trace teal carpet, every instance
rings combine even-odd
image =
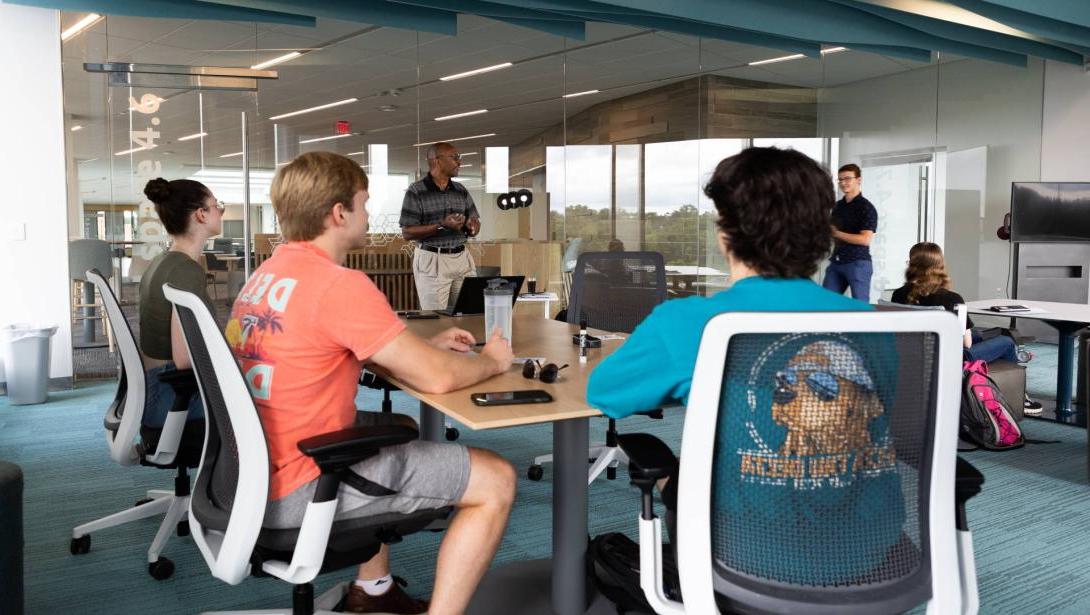
[[[90,554],[72,557],[68,551],[71,527],[130,506],[146,489],[171,487],[172,474],[144,467],[122,468],[108,460],[100,421],[116,387],[109,381],[51,394],[47,405],[12,407],[0,396],[0,458],[19,464],[25,472],[25,576],[27,613],[50,614],[71,610],[93,613],[149,612],[158,614],[289,606],[290,588],[276,579],[248,579],[233,588],[211,577],[190,538],[172,538],[163,554],[177,565],[172,579],[156,582],[146,572],[146,551],[159,522],[154,518],[94,534]],[[1030,438],[1061,440],[1059,444],[1035,445],[1004,453],[967,453],[967,457],[986,474],[985,491],[968,505],[980,582],[982,613],[1090,614],[1090,543],[1086,521],[1090,511],[1090,490],[1087,486],[1087,435],[1084,429],[1032,420],[1022,425]],[[542,483],[520,479],[517,505],[495,563],[548,556],[551,548],[550,469]],[[590,533],[635,530],[638,499],[621,471],[618,481],[597,480],[590,490]],[[522,473],[530,459],[552,445],[549,427],[527,427],[493,432],[474,432],[462,427],[462,444],[492,448],[513,461]],[[440,535],[425,533],[408,537],[392,551],[395,573],[408,579],[410,593],[427,595],[432,581],[435,554]],[[622,429],[650,431],[677,443],[684,416],[676,411],[660,422],[638,417],[623,422]],[[1030,370],[1031,390],[1051,391],[1055,377],[1048,364],[1050,347],[1040,347]],[[315,585],[319,592],[352,573],[348,570],[319,577]],[[395,410],[415,415],[416,403],[406,396],[394,394]],[[378,395],[368,391],[359,398],[360,408],[378,408]],[[592,421],[592,439],[603,436],[605,421]]]

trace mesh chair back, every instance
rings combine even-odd
[[[720,362],[718,397],[703,400],[716,414],[710,467],[708,531],[714,592],[737,606],[779,612],[842,613],[902,612],[931,598],[933,565],[931,503],[934,444],[938,413],[939,335],[934,331],[843,331],[833,328],[802,332],[797,328],[772,331],[731,333]],[[686,519],[686,458],[691,450],[683,449],[679,516]],[[881,317],[889,321],[898,314],[844,315],[845,320]],[[688,440],[695,409],[691,400],[685,434]],[[945,314],[911,313],[912,317],[949,319]],[[949,449],[949,473],[953,472],[954,449]],[[944,321],[956,335],[956,324]],[[947,353],[957,347],[945,341]]]
[[[609,331],[630,332],[660,303],[666,300],[667,292],[664,259],[658,252],[585,252],[579,256],[574,273],[567,314],[568,323],[578,324],[585,317],[589,326]]]
[[[97,289],[117,343],[121,360],[118,390],[113,401],[106,411],[104,421],[112,459],[123,465],[131,465],[139,462],[139,456],[132,450],[142,419],[146,395],[143,365],[135,338],[113,291],[104,277],[97,269],[88,269],[81,275]]]
[[[196,295],[164,285],[164,294],[173,304],[179,319],[204,404],[207,425],[204,450],[190,502],[190,513],[198,525],[195,537],[215,576],[229,582],[238,582],[245,574],[262,522],[268,494],[268,450],[257,412],[243,376],[223,336],[207,307]],[[221,539],[213,543],[204,539],[205,528],[223,535]],[[235,516],[244,519],[238,523],[229,523]]]

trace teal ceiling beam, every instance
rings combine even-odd
[[[187,0],[2,0],[7,3],[73,12],[91,12],[108,15],[135,17],[243,21],[310,27],[316,24],[314,17],[288,12],[272,11],[233,6],[226,6],[218,3]]]
[[[1042,38],[1073,46],[1075,50],[1090,48],[1090,27],[1084,26],[1069,22],[1065,22],[1010,8],[981,0],[947,0],[951,3],[985,17]],[[1079,52],[1087,55],[1083,50]]]
[[[520,26],[554,35],[579,40],[585,40],[585,22],[581,19],[557,14],[518,7],[512,7],[480,0],[392,0],[397,3],[418,8],[413,10],[438,10],[477,15]]]
[[[206,0],[211,3],[264,10],[283,11],[293,11],[314,17],[333,19],[453,36],[457,34],[457,12],[442,10],[424,10],[420,8],[383,0],[237,0]]]
[[[833,0],[833,2],[865,11],[941,38],[983,47],[993,48],[1002,51],[1045,58],[1073,64],[1082,65],[1083,61],[1082,55],[1062,48],[1015,36],[1003,34],[942,20],[934,19],[853,0]]]
[[[1090,12],[1086,0],[986,0],[990,4],[1031,14],[1061,22],[1074,24],[1090,28]]]
[[[580,41],[586,40],[586,30],[585,23],[581,21],[511,17],[502,17],[482,15],[496,20],[562,37]]]

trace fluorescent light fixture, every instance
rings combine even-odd
[[[271,120],[277,120],[311,112],[335,107],[353,103],[359,100],[356,98],[350,98],[344,100],[295,111],[268,118]]]
[[[434,121],[442,121],[464,117],[482,114],[487,113],[489,109],[479,109],[477,110],[444,116],[434,118]]]
[[[454,142],[496,136],[497,133],[486,133],[488,134],[483,134],[464,137],[447,139],[442,139],[429,142],[418,143],[413,145],[415,147],[420,147],[443,142]]]
[[[440,77],[440,81],[449,81],[463,78],[485,73],[510,67],[514,64],[510,62],[506,62],[500,64],[489,66],[451,75]]]
[[[465,168],[469,168],[473,166],[472,164],[462,164],[458,167],[463,169]]]
[[[587,95],[598,93],[601,90],[595,89],[591,90],[583,91],[581,92],[571,93],[563,95],[563,98],[572,98]]]
[[[470,157],[471,156],[475,156],[479,155],[479,152],[470,152],[468,153],[462,153],[460,154],[462,158]]]
[[[545,163],[540,165],[534,166],[510,175],[511,178],[525,174],[546,167]]]
[[[66,41],[75,36],[98,21],[102,19],[102,15],[94,13],[90,13],[61,33],[61,40]]]
[[[81,160],[83,161],[78,161],[77,164],[82,164],[91,162],[96,161],[99,159],[97,158],[91,158],[93,159]]]
[[[243,151],[239,151],[241,152],[232,153],[219,156],[221,158],[227,158],[241,156],[245,153]]]
[[[83,126],[81,125],[75,125],[70,128],[70,132],[75,132],[81,130],[82,130]]]
[[[362,151],[358,151],[360,152],[353,152],[346,154],[346,156],[361,155],[362,155],[366,152]]]
[[[178,138],[177,141],[182,142],[191,140],[196,139],[207,136],[208,133],[202,132],[197,133]]]
[[[142,147],[138,147],[118,152],[115,153],[115,156],[120,156],[137,152],[145,150],[150,148],[140,146]]]
[[[794,60],[804,58],[805,54],[794,54],[786,56],[751,62],[748,63],[749,66],[757,66]]]
[[[312,139],[300,140],[299,144],[313,143],[332,140],[348,137],[354,136],[354,133],[344,133],[346,134],[341,134],[323,137],[313,138]]]
[[[297,51],[294,51],[283,55],[251,66],[251,69],[260,70],[300,57],[303,54]]]
[[[847,47],[838,46],[840,47],[833,47],[821,50],[821,54],[823,55],[837,53],[847,51]]]

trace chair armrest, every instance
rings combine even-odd
[[[984,480],[983,474],[969,462],[960,457],[957,457],[955,480],[955,504],[956,526],[958,530],[968,531],[968,524],[965,512],[965,505],[968,500],[980,493]]]
[[[159,381],[167,384],[175,391],[175,402],[170,412],[187,410],[190,397],[198,392],[199,388],[195,375],[192,369],[172,369],[161,372],[157,377]]]
[[[304,454],[313,458],[323,472],[336,471],[376,454],[381,448],[405,443],[418,438],[418,430],[407,426],[393,425],[383,425],[368,427],[355,427],[312,437],[298,442],[298,448]]]
[[[677,466],[678,460],[671,450],[659,439],[653,435],[640,433],[618,434],[618,444],[630,460],[630,475],[637,475],[641,478],[645,478],[657,480],[670,476]]]
[[[363,370],[360,376],[359,385],[376,390],[398,391],[399,389],[379,375],[367,370]]]

